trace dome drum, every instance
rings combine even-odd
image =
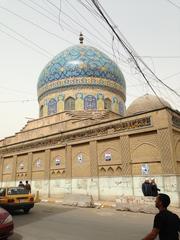
[[[60,92],[65,91],[71,89],[77,89],[77,87],[82,89],[86,88],[93,89],[98,89],[107,90],[119,95],[123,98],[124,102],[126,100],[125,91],[122,86],[116,83],[117,82],[112,82],[106,79],[90,78],[85,77],[83,78],[74,78],[66,79],[59,81],[58,80],[48,84],[39,89],[38,90],[38,98],[39,100],[43,97],[48,95],[54,92]]]
[[[107,91],[98,91],[98,89],[89,91],[88,89],[85,89],[81,91],[77,90],[70,90],[64,93],[65,92],[59,93],[52,93],[45,97],[40,100],[40,116],[46,116],[54,114],[58,112],[68,111],[72,111],[74,110],[78,111],[91,110],[109,110],[117,113],[121,115],[122,116],[124,116],[125,111],[125,107],[123,99],[119,96],[115,94],[113,94]]]

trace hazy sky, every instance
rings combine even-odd
[[[79,32],[83,32],[85,38],[84,43],[95,47],[109,55],[113,60],[117,62],[125,77],[127,86],[127,94],[126,107],[136,98],[150,91],[145,82],[133,66],[132,62],[117,41],[113,37],[111,32],[107,25],[102,22],[93,12],[91,13],[76,0],[31,0],[1,0],[0,5],[0,108],[1,124],[0,138],[12,135],[20,130],[26,123],[29,118],[38,118],[38,113],[39,109],[37,101],[37,83],[39,75],[46,64],[57,54],[66,48],[72,45],[78,44]],[[119,29],[136,51],[156,74],[161,79],[180,94],[180,0],[172,0],[171,2],[167,0],[98,0],[102,5],[115,24],[115,29]],[[176,109],[180,110],[180,98],[176,96],[154,81],[152,83],[158,95],[164,98]],[[80,1],[87,4],[85,0]],[[88,9],[92,6],[87,5]]]

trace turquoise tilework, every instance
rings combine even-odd
[[[72,78],[78,77],[76,78],[83,77],[91,77],[102,78],[106,79],[111,80],[121,85],[124,89],[126,88],[125,83],[124,77],[117,64],[112,61],[109,57],[97,49],[93,47],[82,45],[76,45],[66,49],[60,53],[51,60],[46,66],[41,73],[38,82],[38,89],[53,81],[69,78],[74,77]]]

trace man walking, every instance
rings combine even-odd
[[[158,189],[156,182],[155,184],[155,179],[153,178],[151,178],[151,192],[153,197],[159,196],[158,195],[158,191],[160,191],[159,187]]]
[[[31,186],[26,179],[25,189],[30,193],[31,193]]]
[[[145,197],[146,196],[151,196],[151,185],[148,178],[147,177],[142,185],[142,191]]]
[[[179,240],[178,232],[180,231],[180,221],[178,216],[168,210],[167,209],[170,203],[170,199],[168,195],[164,194],[159,194],[156,198],[156,199],[155,203],[157,208],[159,209],[159,213],[155,215],[154,221],[153,228],[151,232],[145,237],[141,240],[154,240],[159,234],[159,239],[162,240]]]
[[[24,185],[22,181],[20,181],[18,187],[24,188]]]

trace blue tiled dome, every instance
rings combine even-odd
[[[38,96],[47,91],[53,88],[48,86],[56,82],[56,87],[67,87],[70,85],[84,85],[88,84],[87,78],[97,78],[109,80],[119,86],[123,89],[123,94],[125,97],[125,89],[126,89],[124,77],[117,64],[112,61],[109,57],[97,49],[96,48],[80,44],[81,45],[76,45],[68,48],[60,53],[51,60],[46,66],[41,73],[38,82]],[[80,78],[85,80],[79,82],[77,79],[81,79]],[[69,81],[63,81],[67,79]],[[53,87],[55,89],[55,83]]]

